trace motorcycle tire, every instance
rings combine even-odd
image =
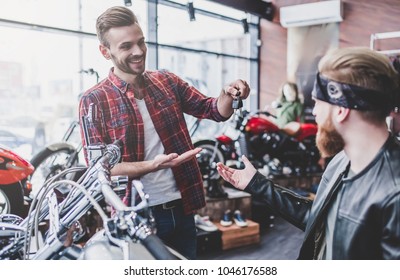
[[[76,149],[71,145],[67,143],[57,143],[46,147],[32,157],[31,162],[35,169],[30,177],[30,181],[34,189],[43,186],[44,182],[48,179],[66,169],[70,167],[78,165],[78,156],[76,153]],[[71,156],[75,156],[75,159],[72,159],[72,162],[69,162]],[[69,166],[66,166],[68,162]]]
[[[16,184],[4,185],[0,185],[0,214],[14,214],[18,216],[23,217],[26,212],[24,205],[23,189],[20,183],[14,183]]]
[[[214,150],[216,147],[216,142],[212,140],[201,140],[194,143],[194,148],[202,148],[202,151],[198,154],[197,158],[203,177],[206,176],[211,179],[216,179],[220,177],[216,169],[216,163],[220,162],[225,163],[225,158],[222,150],[219,144],[217,147],[217,149],[215,152],[215,158],[211,161]]]

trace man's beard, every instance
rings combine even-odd
[[[129,64],[130,59],[132,59],[133,58],[129,57],[123,61],[119,60],[113,55],[111,53],[111,59],[113,60],[115,67],[125,73],[135,75],[139,75],[143,74],[144,70],[145,69],[134,70],[133,71]]]
[[[342,137],[335,128],[332,123],[330,115],[327,120],[323,124],[319,126],[316,141],[317,146],[321,154],[321,156],[325,158],[334,156],[339,152],[343,150],[344,146],[344,141]]]

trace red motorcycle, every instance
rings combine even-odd
[[[30,163],[15,153],[5,147],[0,146],[0,214],[14,214],[23,217],[26,213],[24,206],[24,195],[28,194],[31,189],[31,185],[28,180],[28,177],[33,173],[34,169],[31,163]]]
[[[203,174],[207,172],[210,179],[219,177],[214,166],[218,162],[222,162],[230,166],[234,166],[238,168],[242,168],[241,156],[246,155],[256,168],[263,169],[266,173],[274,175],[301,175],[313,173],[318,173],[322,171],[318,163],[320,155],[315,143],[317,129],[317,125],[313,123],[301,123],[293,122],[281,129],[268,118],[277,118],[267,111],[259,111],[253,114],[244,110],[241,116],[236,115],[233,124],[235,125],[214,140],[201,140],[194,143],[194,147],[201,147],[202,151],[197,158]]]

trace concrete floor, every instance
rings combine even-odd
[[[290,224],[281,218],[277,217],[274,220],[273,227],[260,228],[260,243],[258,244],[245,246],[229,250],[200,254],[198,257],[199,260],[294,260],[297,258],[304,235],[304,232]]]

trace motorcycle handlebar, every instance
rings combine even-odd
[[[120,154],[119,150],[122,143],[121,141],[117,141],[112,144],[107,146],[105,153],[100,157],[96,163],[89,167],[89,169],[97,170],[97,179],[101,186],[101,192],[107,200],[116,210],[121,212],[129,210],[115,193],[110,186],[110,181],[107,175],[106,169],[115,162],[119,161]],[[60,217],[62,228],[48,243],[35,254],[32,259],[50,259],[62,249],[62,244],[60,237],[64,235],[66,230],[69,226],[71,221],[77,220],[88,206],[86,200],[79,200],[82,204],[73,203],[74,207],[63,213],[62,218]],[[144,225],[142,235],[138,231],[137,234],[142,243],[149,252],[153,255],[155,259],[175,260],[179,258],[171,252],[157,236],[146,231],[147,227]],[[86,184],[85,189],[91,188],[95,181],[89,180],[88,184]],[[23,244],[13,247],[19,250]],[[76,194],[72,200],[72,201],[76,202]],[[141,218],[137,216],[136,218]]]
[[[95,183],[100,170],[104,168],[109,169],[118,162],[119,162],[121,154],[120,149],[122,145],[122,140],[116,140],[115,142],[106,146],[103,155],[98,158],[96,162],[89,166],[84,176],[81,181],[81,185],[87,190],[91,188]],[[62,209],[61,215],[63,215],[73,208],[74,208],[76,204],[80,202],[84,196],[80,191],[74,189],[70,192],[65,200],[60,204],[64,205],[60,208]],[[43,209],[39,212],[42,212],[41,218],[46,217],[49,209],[44,209],[47,211],[42,211]]]
[[[120,149],[122,148],[123,142],[119,139],[110,144],[109,143],[106,147],[106,150],[103,156],[100,157],[99,160],[101,163],[108,164],[112,166],[113,166],[119,162],[121,156],[121,152]]]
[[[178,259],[175,255],[171,253],[160,238],[153,234],[146,234],[146,226],[139,232],[141,233],[137,232],[137,236],[141,241],[145,248],[153,255],[155,259],[162,260],[176,260]],[[98,178],[102,185],[101,190],[107,202],[119,212],[129,211],[129,208],[124,204],[116,193],[112,189],[109,184],[109,181],[106,176],[103,172],[99,172]],[[141,224],[142,217],[136,215],[136,219],[139,219],[138,224]]]
[[[277,117],[277,116],[268,112],[269,111],[258,111],[255,113],[260,114],[262,114],[268,117],[278,118]]]
[[[146,238],[141,240],[146,249],[158,260],[177,260],[178,258],[170,252],[161,240],[160,238],[155,235],[148,235]]]
[[[259,110],[252,113],[255,115],[260,114],[270,117],[277,118],[277,116],[267,111],[263,111]],[[248,110],[243,110],[242,113],[243,117],[247,117],[247,116],[251,115],[251,112],[247,111]]]
[[[176,260],[178,259],[175,255],[170,252],[163,242],[157,235],[153,234],[146,234],[145,227],[141,233],[138,232],[137,235],[145,247],[156,259],[161,260]],[[104,173],[99,171],[99,179],[102,184],[101,190],[106,200],[110,205],[114,207],[117,212],[121,212],[129,210],[127,206],[123,203],[117,194],[112,190]],[[136,216],[136,219],[139,219],[139,225],[142,219],[140,216]]]
[[[121,201],[120,197],[116,194],[110,186],[109,180],[106,177],[104,173],[100,172],[99,171],[98,178],[102,184],[101,186],[101,190],[103,194],[105,199],[117,212],[121,212],[125,210],[127,208],[125,204]]]
[[[118,140],[113,143],[106,146],[104,154],[98,158],[97,162],[90,166],[85,174],[85,178],[81,183],[84,188],[88,190],[96,183],[96,173],[100,173],[98,171],[103,169],[102,165],[108,166],[112,166],[118,162],[121,154],[120,149],[122,146],[122,140]],[[72,190],[66,199],[61,203],[60,208],[62,209],[60,215],[64,218],[68,218],[68,220],[75,220],[76,217],[68,217],[71,213],[71,211],[75,209],[76,211],[84,209],[87,206],[79,204],[86,201],[81,199],[85,196],[81,192]],[[27,217],[21,222],[20,226],[29,229],[29,224],[34,222],[33,217],[38,210],[40,215],[38,222],[40,222],[49,214],[49,209],[47,204],[38,205],[38,208],[33,210],[28,217]],[[16,252],[22,249],[26,236],[21,236],[12,244],[10,244],[10,251]],[[77,215],[77,213],[73,211]]]

